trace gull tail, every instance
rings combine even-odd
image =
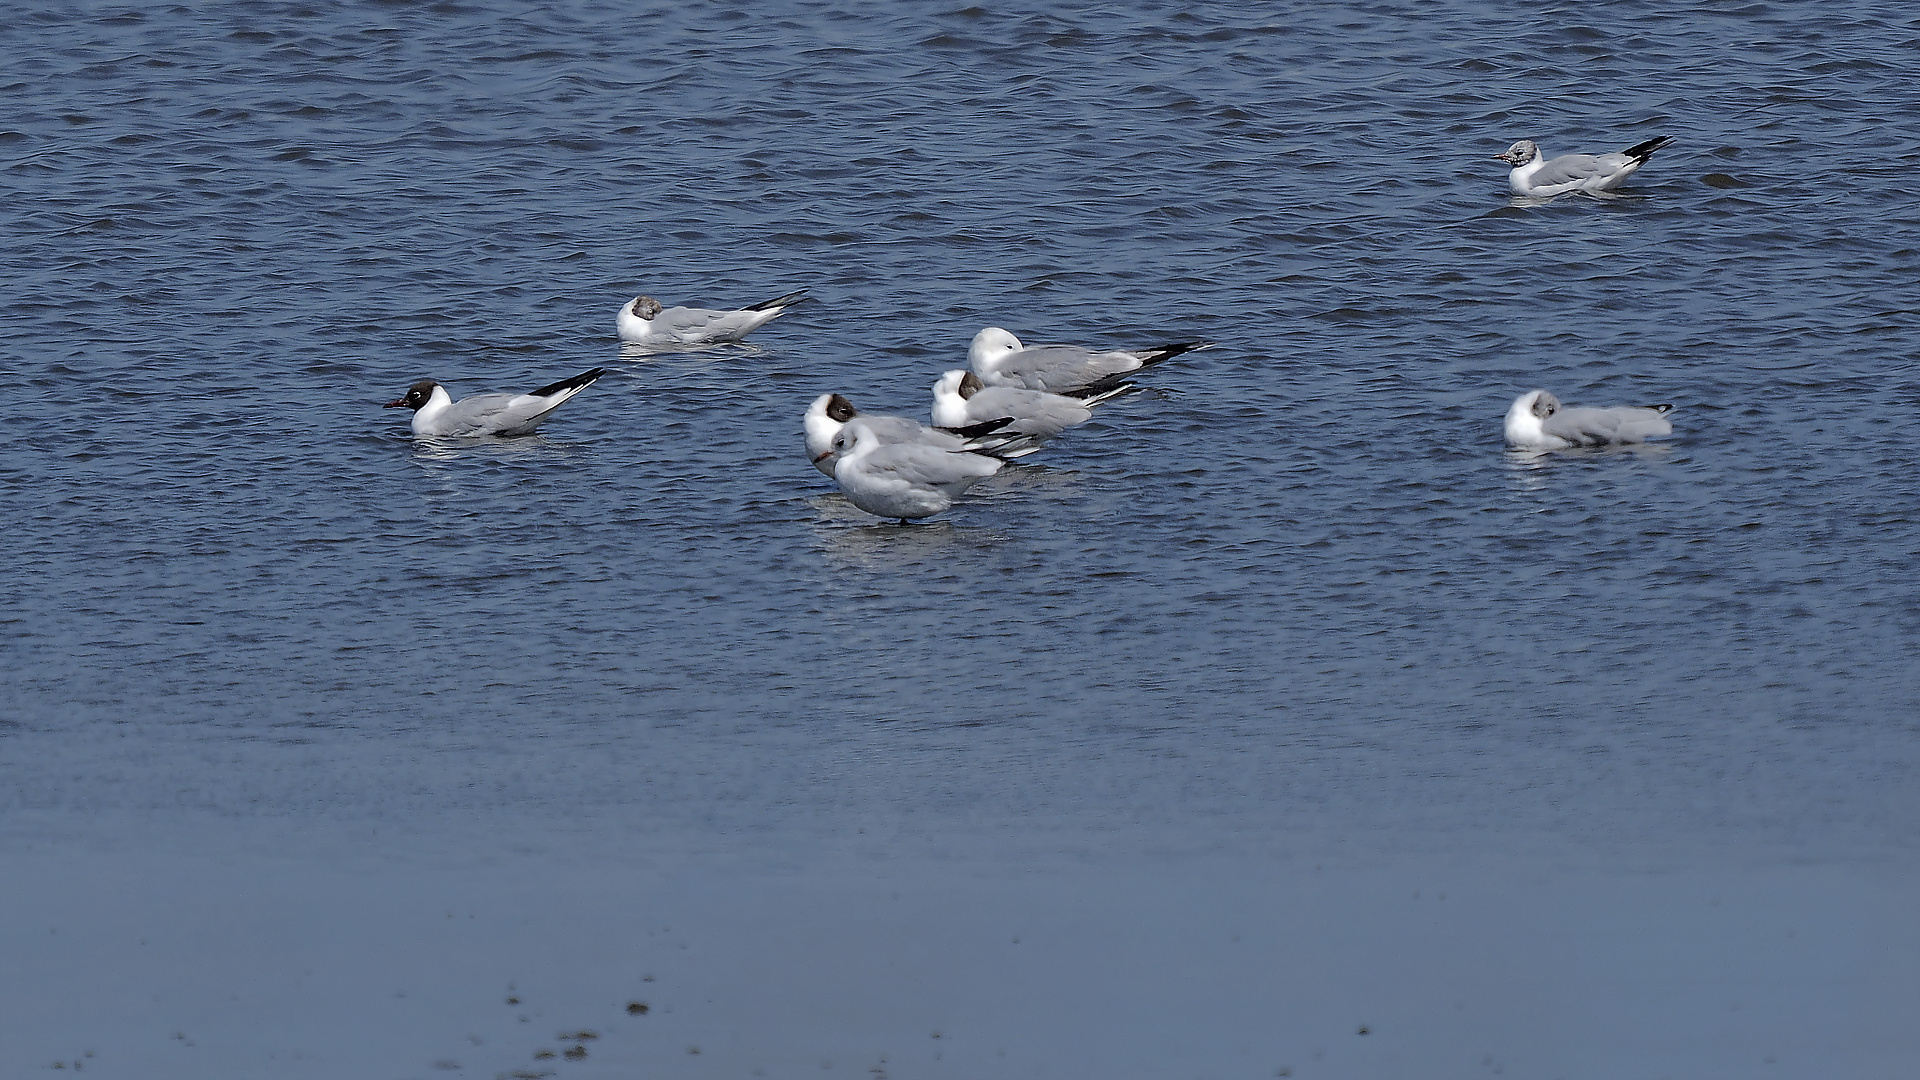
[[[798,303],[807,299],[808,290],[804,288],[794,292],[763,302],[749,306],[744,310],[762,311],[786,307]]]
[[[1096,403],[1088,399],[1097,398],[1103,401],[1114,392],[1137,388],[1126,381],[1129,377],[1174,357],[1186,353],[1215,347],[1215,343],[1208,340],[1167,345],[1132,353],[1141,359],[1141,368],[1108,376],[1076,390],[1069,395],[1081,399],[1090,405]]]
[[[1143,368],[1156,365],[1174,357],[1185,353],[1214,347],[1216,343],[1209,341],[1197,341],[1168,345],[1141,351],[1135,354],[1141,358]]]
[[[1124,381],[1114,384],[1103,381],[1092,386],[1072,391],[1062,396],[1072,397],[1089,409],[1105,402],[1132,392],[1139,390],[1138,384],[1128,381]]]
[[[1015,417],[1003,417],[967,426],[957,427],[938,427],[939,430],[967,439],[976,439],[994,432],[1014,422]]]
[[[1040,443],[1031,436],[1025,435],[1015,435],[997,441],[989,440],[971,445],[966,452],[982,454],[1008,461],[1024,457],[1036,452],[1041,448]]]
[[[597,367],[580,374],[531,391],[529,396],[538,397],[550,397],[564,395],[569,397],[590,385],[603,375],[608,369]]]
[[[1624,154],[1637,162],[1644,163],[1656,152],[1675,141],[1675,137],[1662,135],[1636,145],[1625,150]]]
[[[1015,422],[1015,417],[1003,417],[964,427],[940,427],[936,429],[968,439],[966,450],[950,452],[971,452],[1009,460],[1035,453],[1041,446],[1031,435],[1000,432],[1002,428]]]

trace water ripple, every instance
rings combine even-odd
[[[888,768],[843,747],[936,735],[982,754],[909,758],[937,804],[1132,819],[1123,791],[1260,829],[1296,814],[1448,832],[1536,814],[1538,791],[1571,800],[1545,827],[1579,835],[1687,836],[1700,798],[1790,844],[1805,829],[1849,831],[1862,846],[1911,844],[1884,796],[1848,801],[1856,778],[1915,788],[1916,533],[1910,489],[1915,332],[1913,15],[1897,5],[1766,4],[1710,13],[1614,4],[1604,27],[1555,7],[1497,19],[1436,4],[1178,11],[1154,4],[1038,15],[936,5],[725,13],[674,7],[321,4],[25,12],[0,39],[17,105],[0,137],[10,277],[4,362],[15,391],[0,471],[8,502],[1,738],[36,747],[0,770],[0,806],[119,799],[133,805],[420,805],[511,797],[660,813],[801,814],[782,786],[829,774],[856,786]],[[874,525],[801,459],[799,413],[829,388],[872,408],[922,413],[931,381],[988,322],[1033,338],[1139,345],[1204,337],[1223,343],[1154,374],[1164,392],[1124,400],[931,526]],[[536,385],[595,364],[617,369],[533,440],[416,445],[380,403],[423,374],[468,391]],[[1499,445],[1499,418],[1513,395],[1538,384],[1577,402],[1673,401],[1676,437],[1658,449],[1521,457]],[[747,303],[804,284],[817,296],[740,347],[666,358],[620,350],[611,307],[640,291],[701,304]],[[1526,135],[1557,151],[1614,149],[1658,132],[1679,136],[1619,198],[1510,202],[1491,153]],[[121,760],[88,734],[133,726],[143,755],[183,763],[211,744],[287,783],[209,779],[193,794],[104,767],[116,788],[62,796],[23,762]],[[619,750],[564,791],[485,778],[530,740]],[[290,725],[297,745],[362,762],[370,779],[274,755]],[[659,794],[615,794],[641,755]],[[391,739],[446,771],[382,758]]]

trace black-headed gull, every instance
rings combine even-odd
[[[1211,347],[1213,343],[1202,341],[1174,344],[1138,351],[1102,351],[1079,346],[1055,344],[1024,346],[1013,333],[998,327],[985,327],[974,336],[969,349],[969,366],[986,385],[1010,386],[1060,393],[1107,387],[1129,374],[1189,351]]]
[[[1083,392],[1072,396],[1008,386],[987,386],[970,370],[949,370],[933,387],[932,423],[946,427],[959,427],[1001,417],[1014,418],[1004,431],[1041,438],[1050,437],[1091,419],[1093,407],[1135,389],[1135,384],[1125,382],[1098,392]]]
[[[1617,188],[1655,153],[1675,140],[1670,136],[1659,136],[1618,152],[1597,155],[1571,154],[1548,159],[1533,140],[1521,139],[1495,158],[1512,166],[1509,178],[1511,190],[1518,196],[1547,197],[1569,192],[1605,192]]]
[[[802,289],[743,309],[722,310],[682,307],[664,308],[658,300],[648,296],[640,296],[622,306],[616,317],[616,328],[622,341],[631,344],[700,346],[736,341],[780,315],[789,307],[805,298],[806,290]]]
[[[1505,434],[1508,442],[1523,449],[1560,449],[1575,446],[1603,446],[1643,442],[1649,438],[1671,434],[1672,426],[1664,416],[1673,406],[1664,404],[1642,407],[1564,408],[1557,397],[1545,390],[1534,390],[1518,396],[1505,417]]]
[[[872,430],[881,443],[921,443],[943,450],[969,450],[1009,459],[1028,455],[1039,448],[1029,439],[1018,437],[996,437],[992,434],[1011,424],[1011,417],[998,417],[982,422],[941,427],[929,427],[907,417],[861,413],[842,394],[820,394],[810,406],[804,418],[806,447],[809,458],[818,470],[829,477],[834,476],[836,466],[834,440],[846,425],[856,420]]]
[[[481,436],[510,436],[530,434],[561,405],[596,381],[607,370],[599,367],[526,393],[498,392],[475,394],[454,402],[445,387],[430,378],[413,383],[404,397],[385,404],[384,408],[409,408],[414,410],[410,425],[415,436],[448,437]]]
[[[907,520],[926,517],[947,509],[969,486],[997,472],[1003,464],[998,458],[963,450],[946,450],[921,442],[884,443],[872,427],[857,419],[845,425],[835,437],[831,446],[835,459],[834,480],[854,506],[881,517]]]

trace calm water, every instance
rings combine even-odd
[[[785,5],[775,14],[607,4],[348,5],[329,3],[35,10],[0,28],[7,416],[1,448],[0,859],[69,858],[108,873],[129,846],[221,861],[299,849],[317,878],[362,855],[480,858],[721,856],[753,869],[922,858],[1046,874],[1084,866],[1143,882],[1204,856],[1220,878],[1335,851],[1377,870],[1418,852],[1610,876],[1674,867],[1839,866],[1909,882],[1920,863],[1920,527],[1915,517],[1920,275],[1919,22],[1907,5],[1789,3],[1681,11],[1654,3],[1505,9],[1420,3],[1268,10],[1149,3],[1033,16],[951,5]],[[1217,340],[928,525],[887,527],[853,509],[803,457],[800,413],[828,389],[872,410],[924,414],[932,384],[988,323],[1037,339],[1130,346]],[[599,364],[614,370],[530,440],[417,446],[385,402],[425,375],[463,392],[529,388]],[[1675,403],[1673,439],[1636,452],[1510,455],[1499,438],[1506,403],[1539,385],[1576,404]],[[633,295],[733,307],[806,286],[816,297],[737,347],[674,357],[623,355],[612,312]],[[1617,198],[1513,204],[1493,154],[1528,136],[1552,153],[1614,150],[1660,133],[1678,136]],[[1301,1058],[1193,1062],[1196,1075],[1315,1075]]]

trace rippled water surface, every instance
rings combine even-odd
[[[1911,884],[1920,816],[1920,545],[1915,484],[1920,22],[1905,4],[1242,7],[1131,4],[1089,12],[793,3],[754,15],[698,6],[322,3],[39,8],[0,27],[4,434],[0,441],[0,828],[18,869],[66,858],[109,876],[131,846],[226,862],[311,848],[293,875],[334,873],[338,844],[386,857],[588,860],[719,856],[749,868],[937,863],[1155,880],[1202,856],[1221,881],[1336,852],[1376,872],[1414,854],[1625,876],[1669,867],[1837,865]],[[799,417],[815,394],[838,390],[865,409],[923,415],[933,382],[989,323],[1037,339],[1121,346],[1213,340],[931,522],[902,528],[863,515],[805,461]],[[532,439],[417,444],[386,401],[427,375],[463,392],[534,387],[596,365],[612,370]],[[1576,404],[1673,403],[1674,437],[1644,449],[1523,456],[1502,447],[1500,415],[1536,385]],[[814,296],[740,345],[687,354],[623,353],[612,312],[635,294],[730,308],[803,287]],[[1677,136],[1617,197],[1515,202],[1492,155],[1528,136],[1552,153],[1614,150],[1662,133]],[[1187,1049],[1166,1058],[1197,1075],[1367,1075],[1371,1065]],[[1486,1075],[1479,1051],[1410,1042],[1404,1057],[1446,1075]],[[1828,1076],[1866,1075],[1916,1049],[1910,1036],[1880,1059],[1858,1042]],[[1539,1075],[1582,1074],[1547,1038]],[[1650,1048],[1621,1066],[1644,1073],[1682,1058]],[[1015,1052],[1001,1075],[1062,1075]],[[1691,1075],[1752,1074],[1711,1053]],[[434,1073],[425,1050],[393,1075]]]

